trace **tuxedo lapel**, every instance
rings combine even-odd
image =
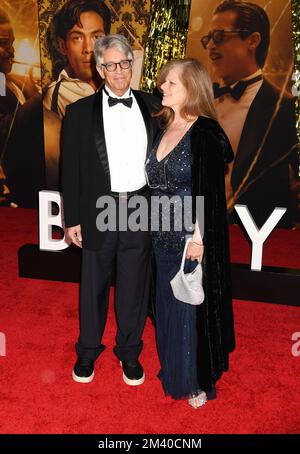
[[[264,81],[251,105],[246,118],[235,158],[232,171],[231,182],[234,191],[235,190],[244,177],[262,142],[275,106],[274,103],[274,94],[272,88],[268,82]]]
[[[152,118],[150,113],[145,102],[139,92],[135,90],[131,90],[136,99],[143,117],[146,129],[148,142],[147,143],[147,156],[148,156],[151,150],[153,138]]]
[[[95,142],[97,151],[101,162],[110,185],[111,185],[110,172],[107,152],[104,129],[103,119],[102,94],[102,89],[96,93],[94,101],[93,112],[93,123]]]

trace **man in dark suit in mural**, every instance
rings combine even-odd
[[[237,216],[233,210],[233,204],[246,204],[258,228],[263,225],[275,207],[286,207],[287,211],[277,226],[292,228],[294,222],[299,220],[299,201],[296,194],[299,188],[298,175],[299,161],[298,157],[294,100],[291,96],[279,90],[263,77],[262,71],[267,57],[270,41],[270,25],[267,13],[255,3],[229,0],[223,2],[215,9],[209,33],[201,39],[202,44],[207,50],[216,74],[224,83],[214,85],[217,112],[220,123],[230,139],[235,155],[235,161],[227,168],[226,181],[227,200],[231,221],[236,222]]]
[[[36,118],[36,99],[38,92],[30,73],[28,77],[24,78],[11,73],[14,59],[14,33],[10,19],[5,11],[0,8],[0,72],[2,73],[3,91],[0,102],[0,204],[14,204],[24,206],[32,206],[35,202],[37,191],[41,186],[42,177],[40,172],[42,157],[40,151],[42,144],[42,124],[38,131],[38,118]],[[32,124],[35,124],[35,134],[32,134]]]
[[[44,97],[44,105],[47,109],[57,113],[61,119],[64,117],[67,105],[87,96],[94,94],[99,88],[102,81],[97,71],[93,53],[95,39],[110,32],[110,12],[108,8],[102,0],[68,0],[54,18],[56,38],[60,53],[66,58],[66,65],[60,73],[58,79],[49,86]]]
[[[0,7],[0,71],[2,76],[1,79],[2,86],[1,87],[0,110],[0,183],[1,203],[6,203],[5,193],[7,190],[5,186],[5,176],[2,169],[2,162],[4,155],[6,144],[14,113],[18,105],[25,102],[25,98],[22,92],[13,82],[9,83],[8,75],[11,71],[13,63],[14,53],[14,49],[13,45],[14,39],[14,33],[8,16],[4,10]]]

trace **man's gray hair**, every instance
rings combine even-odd
[[[133,51],[126,37],[122,35],[118,34],[112,35],[107,35],[96,39],[94,47],[94,52],[96,63],[99,67],[103,62],[103,54],[107,49],[114,48],[125,54],[127,59],[133,60]]]

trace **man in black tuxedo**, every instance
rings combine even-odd
[[[151,115],[155,105],[155,98],[151,95],[130,89],[133,55],[132,50],[126,38],[120,35],[110,35],[96,39],[94,51],[98,70],[105,83],[103,89],[91,96],[81,99],[67,107],[63,128],[63,173],[62,177],[65,221],[67,233],[73,243],[82,248],[82,273],[80,297],[80,334],[76,347],[78,358],[73,371],[73,380],[83,383],[92,381],[94,374],[94,363],[105,347],[101,343],[106,321],[111,274],[116,264],[115,306],[118,327],[114,352],[122,364],[124,382],[130,385],[141,385],[144,380],[144,371],[138,359],[142,349],[142,334],[146,318],[150,283],[150,271],[151,251],[149,231],[132,231],[120,228],[118,213],[131,197],[137,194],[147,197],[148,193],[144,171],[144,163],[150,150],[155,132]],[[95,222],[100,211],[96,206],[100,196],[110,196],[109,200],[116,204],[117,212],[116,230],[99,231]],[[128,207],[128,216],[132,212]]]
[[[254,3],[239,1],[226,0],[219,5],[214,12],[209,33],[200,40],[207,50],[217,77],[223,80],[223,84],[214,84],[217,111],[220,124],[228,135],[236,158],[228,167],[226,177],[227,202],[231,221],[235,222],[238,218],[233,211],[234,204],[246,204],[257,226],[261,227],[276,207],[286,207],[287,211],[277,226],[292,227],[293,223],[299,219],[299,208],[297,204],[297,193],[293,189],[299,187],[298,173],[299,165],[296,130],[295,107],[293,98],[285,93],[281,94],[279,90],[263,77],[262,72],[268,53],[270,41],[270,25],[268,17],[264,9]]]

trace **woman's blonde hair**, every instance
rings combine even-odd
[[[217,119],[217,116],[214,105],[214,99],[211,79],[205,66],[196,59],[178,59],[170,61],[163,66],[159,74],[157,81],[157,85],[159,89],[166,79],[169,72],[174,69],[178,71],[179,78],[186,89],[187,93],[186,100],[181,109],[180,115],[181,114],[183,118],[189,119],[193,117],[203,116],[208,118]],[[164,106],[159,112],[154,115],[158,118],[162,127],[166,128],[173,122],[174,116],[173,110],[169,107]]]

